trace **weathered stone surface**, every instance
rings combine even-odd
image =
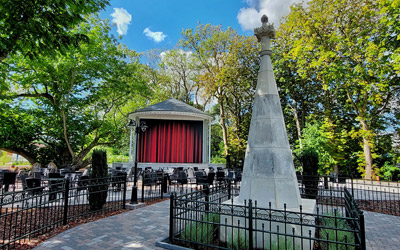
[[[283,208],[284,204],[289,208],[296,209],[301,205],[301,201],[291,152],[288,139],[278,92],[271,61],[270,39],[274,37],[274,33],[273,26],[263,22],[262,27],[255,30],[257,36],[262,45],[260,68],[253,110],[244,165],[242,184],[238,202],[241,203],[245,200],[251,199],[258,202],[258,207],[268,207],[270,201],[273,208]]]

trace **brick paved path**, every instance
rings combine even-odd
[[[83,224],[63,232],[43,243],[34,249],[40,250],[57,249],[71,250],[90,249],[162,249],[155,247],[155,243],[168,237],[169,223],[169,200],[142,208],[106,218],[89,223]]]
[[[78,226],[69,230],[65,231],[43,243],[35,249],[41,250],[56,249],[70,250],[91,249],[162,249],[155,247],[155,243],[167,237],[169,226],[169,201],[165,201],[140,209],[131,211],[89,223]],[[376,250],[386,249],[393,250],[400,249],[400,217],[364,211],[365,222],[367,249]]]
[[[400,249],[400,216],[395,216],[383,214],[364,211],[365,222],[366,238],[366,243],[367,249],[376,250],[386,249],[391,250],[395,250]]]

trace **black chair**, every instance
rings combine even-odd
[[[237,182],[241,182],[242,178],[242,172],[238,170],[235,172],[235,180],[234,178],[235,186]]]
[[[49,173],[48,178],[62,178],[61,174],[59,173]]]
[[[220,183],[225,181],[225,172],[223,171],[218,171],[216,175],[216,179],[218,183],[219,182]]]
[[[89,176],[80,176],[77,182],[76,193],[75,199],[79,200],[78,201],[79,203],[80,193],[81,192],[87,190],[89,182]],[[86,194],[87,195],[88,195],[87,191]]]
[[[44,187],[41,187],[41,179],[39,178],[26,178],[26,184],[30,194],[34,195],[41,194],[42,194]]]
[[[56,199],[57,198],[57,194],[62,193],[62,192],[64,188],[64,180],[60,173],[49,173],[49,201],[52,201]]]
[[[11,186],[12,184],[15,190],[15,184],[17,173],[13,172],[5,172],[3,176],[3,180],[4,190],[6,192],[8,192],[10,184]]]
[[[225,179],[228,184],[232,182],[233,180],[234,182],[234,172],[233,171],[229,171],[227,177],[226,175]]]
[[[28,174],[21,174],[23,175],[19,175],[21,176],[19,177],[21,181],[23,190],[29,189],[28,188],[27,184],[26,179],[30,177],[29,176]]]
[[[188,182],[187,176],[185,172],[182,170],[183,171],[179,171],[178,174],[177,182],[182,185],[187,184]]]
[[[117,192],[121,191],[122,184],[124,181],[125,173],[121,171],[117,171],[111,179],[112,181],[112,186],[114,187],[114,191],[118,191]]]
[[[214,177],[215,177],[215,173],[210,173],[207,175],[200,176],[200,174],[198,175],[196,175],[196,184],[199,185],[208,186],[213,185]]]
[[[151,186],[156,185],[157,177],[156,173],[154,172],[144,172],[143,175],[143,185],[146,186]]]

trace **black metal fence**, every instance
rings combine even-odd
[[[46,185],[36,185],[37,187],[15,192],[5,193],[0,195],[0,247],[3,249],[14,248],[32,238],[41,235],[70,222],[96,215],[125,209],[126,185],[126,178],[121,178],[107,177],[109,178],[88,179],[82,178],[78,181],[71,181],[68,179],[48,179]]]
[[[365,249],[365,236],[362,213],[357,207],[349,192],[345,197],[346,205],[346,213],[342,214],[339,210],[333,208],[332,212],[322,213],[318,206],[315,213],[307,213],[303,211],[301,206],[299,210],[279,209],[257,207],[257,201],[250,200],[242,204],[233,203],[233,199],[228,200],[238,192],[229,192],[229,185],[224,186],[216,186],[212,188],[179,196],[171,195],[169,239],[171,243],[197,249]]]
[[[339,207],[343,211],[345,203],[345,193],[344,189],[347,188],[358,204],[360,209],[370,211],[400,216],[400,182],[388,182],[357,179],[346,176],[335,177],[329,176],[304,176],[300,175],[298,178],[300,192],[303,198],[309,198],[316,199],[318,204],[322,205],[322,209],[330,209],[333,207]]]

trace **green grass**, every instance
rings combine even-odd
[[[319,239],[326,240],[340,242],[346,243],[345,242],[353,244],[355,243],[354,234],[351,232],[341,231],[344,230],[351,230],[345,219],[339,218],[328,217],[324,217],[321,222],[321,225],[329,227],[335,227],[338,229],[321,229],[319,233]],[[327,242],[320,242],[320,249],[355,249],[351,246],[346,247],[345,245],[337,245],[333,243],[328,244]]]
[[[269,240],[268,241],[264,240],[264,248],[260,247],[259,247],[255,249],[275,250],[288,249],[301,249],[301,247],[297,245],[293,248],[293,245],[292,238],[288,237],[286,244],[285,241],[285,236],[279,236],[279,244],[278,246],[278,241],[276,235],[272,235],[271,241],[272,241],[270,245]],[[245,239],[244,235],[241,232],[238,237],[237,233],[237,229],[234,233],[233,239],[232,241],[232,237],[229,237],[227,244],[228,249],[237,250],[249,249],[249,239]],[[253,245],[255,247],[256,247],[256,243],[254,238]]]
[[[219,223],[220,218],[218,214],[210,214],[212,213],[204,215],[204,216],[201,222],[195,222],[193,223],[184,230],[181,235],[181,239],[199,243],[204,244],[210,244],[214,239],[217,234],[216,233],[218,229],[217,227],[212,224],[213,223]]]

